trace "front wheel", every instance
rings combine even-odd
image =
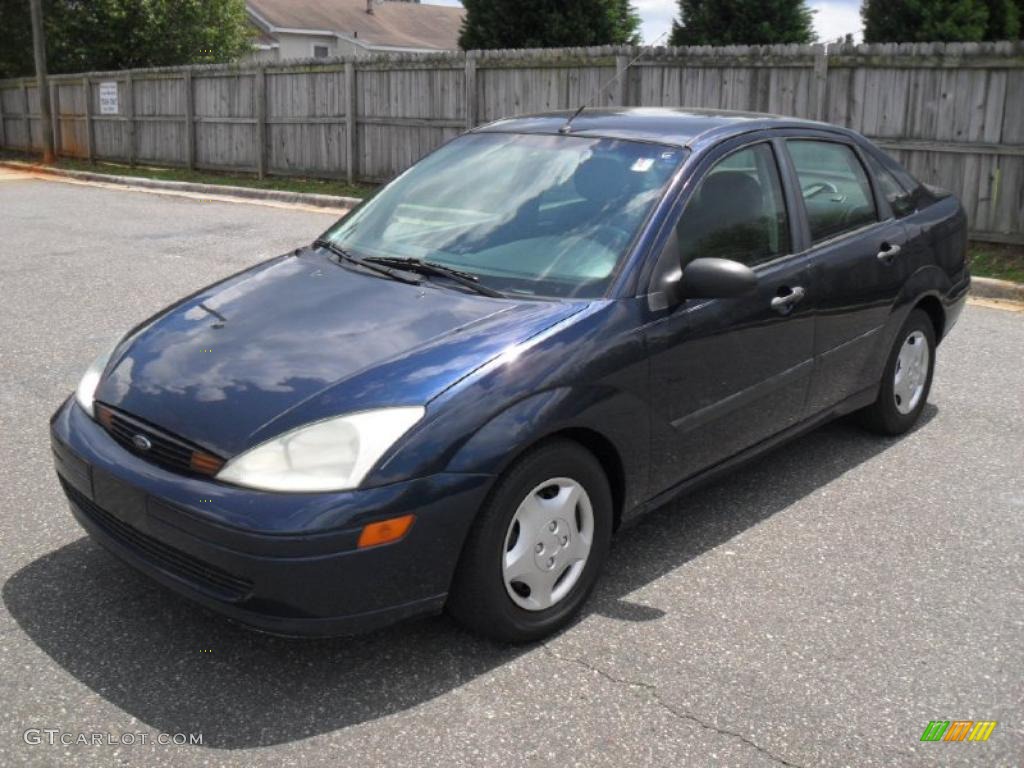
[[[930,318],[923,310],[914,309],[897,336],[886,365],[876,402],[860,412],[862,423],[871,430],[885,435],[899,435],[910,429],[918,420],[926,402],[932,382],[935,359],[935,332]]]
[[[573,441],[559,440],[545,444],[524,456],[499,478],[469,535],[453,581],[447,608],[460,624],[479,634],[504,642],[525,642],[541,638],[567,625],[588,597],[606,558],[610,543],[613,516],[611,494],[607,478],[593,455]]]

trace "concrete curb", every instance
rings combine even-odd
[[[1024,284],[1008,281],[982,277],[972,277],[970,294],[977,297],[1019,302],[1024,302]]]
[[[350,208],[362,202],[360,198],[260,189],[236,186],[150,179],[142,177],[123,176],[94,172],[63,169],[20,161],[0,161],[0,166],[16,170],[29,171],[45,175],[60,176],[84,181],[113,184],[151,189],[224,196],[266,201],[296,204],[333,209]]]

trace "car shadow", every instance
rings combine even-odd
[[[325,640],[290,640],[259,634],[237,626],[149,581],[105,552],[85,537],[24,566],[5,583],[2,593],[7,609],[31,640],[77,680],[152,729],[169,733],[202,733],[204,746],[225,749],[258,747],[294,741],[405,710],[454,689],[531,649],[496,645],[463,632],[444,616],[418,621],[363,636]],[[664,611],[628,601],[627,595],[777,513],[898,442],[868,434],[845,420],[824,427],[757,460],[711,486],[662,507],[619,532],[603,576],[582,615],[596,613],[616,620],[640,622],[660,620]],[[937,414],[935,406],[927,405],[918,430]]]

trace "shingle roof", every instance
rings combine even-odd
[[[385,1],[373,3],[373,13],[367,13],[367,0],[248,0],[247,5],[252,12],[275,28],[331,31],[347,37],[352,37],[368,45],[445,50],[458,48],[458,37],[464,13],[462,8],[406,2]]]
[[[273,47],[278,45],[278,41],[271,34],[256,26],[256,33],[253,39],[254,44],[258,46]]]

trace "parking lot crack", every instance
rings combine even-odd
[[[616,685],[642,689],[650,692],[653,696],[656,704],[676,718],[693,724],[703,729],[737,740],[759,752],[778,764],[792,768],[802,768],[798,764],[790,762],[758,744],[743,734],[705,721],[691,713],[683,711],[665,700],[655,684],[618,677],[581,658],[562,656],[545,644],[540,647],[547,654],[558,661],[572,663],[601,677]]]

